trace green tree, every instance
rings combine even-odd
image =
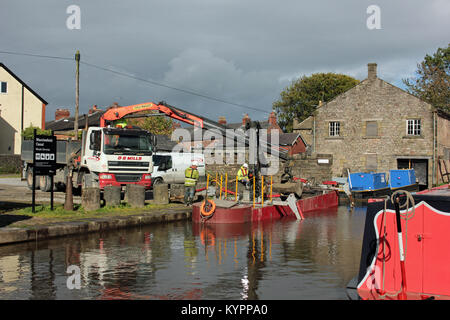
[[[23,130],[22,133],[21,133],[24,140],[30,140],[34,139],[34,129],[38,130],[37,131],[36,134],[39,135],[51,135],[51,130],[42,130],[42,129],[38,127],[34,127],[31,123],[31,125]]]
[[[407,86],[407,91],[412,94],[431,104],[435,107],[447,113],[450,113],[450,44],[445,48],[438,48],[436,52],[431,56],[427,54],[422,62],[417,65],[417,70],[415,76],[408,79],[403,79],[403,83]]]
[[[359,80],[353,78],[347,75],[331,73],[316,73],[309,76],[304,76],[294,81],[280,93],[281,99],[273,102],[273,108],[277,114],[278,122],[281,128],[287,132],[292,132],[293,120],[296,119],[301,122],[313,114],[320,101],[324,102],[328,102],[338,95],[348,90],[358,84]]]
[[[163,115],[157,115],[159,116],[141,117],[143,118],[129,119],[127,120],[128,124],[134,125],[149,131],[153,134],[162,135],[171,135],[173,128],[173,119]],[[156,112],[150,112],[146,111],[142,113],[149,114],[156,114]]]

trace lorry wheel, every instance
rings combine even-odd
[[[26,173],[27,186],[31,191],[33,188],[33,169],[32,167],[28,167]],[[35,179],[35,189],[39,189],[39,185],[37,177]]]
[[[152,182],[152,186],[163,183],[163,179],[161,178],[155,178]]]
[[[50,176],[41,176],[39,180],[39,185],[41,190],[45,192],[49,192],[51,189],[51,180]]]

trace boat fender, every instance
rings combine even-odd
[[[200,210],[201,214],[202,217],[206,218],[210,218],[213,216],[216,206],[215,202],[213,200],[207,199],[202,203]],[[211,203],[211,208],[209,211],[205,211],[205,207],[206,203],[207,202]]]

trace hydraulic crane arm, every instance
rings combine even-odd
[[[158,111],[174,119],[196,126],[203,128],[203,119],[197,116],[182,111],[170,106],[163,104],[156,104],[152,102],[145,103],[127,106],[118,107],[114,107],[108,110],[104,113],[100,119],[100,126],[105,128],[108,121],[113,121],[121,119],[131,114],[144,111]]]
[[[150,102],[127,106],[111,108],[104,113],[100,119],[100,126],[105,127],[107,122],[118,120],[134,113],[145,111],[157,111],[176,120],[178,120],[203,129],[216,129],[224,138],[227,134],[231,134],[233,138],[238,139],[242,137],[246,146],[250,145],[248,137],[232,130],[227,132],[227,127],[219,123],[172,106],[162,101],[157,104]],[[289,159],[286,151],[274,149],[270,143],[264,142],[262,144],[269,149],[273,155],[276,155],[285,160]]]

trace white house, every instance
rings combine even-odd
[[[21,154],[21,131],[32,125],[45,130],[45,108],[48,103],[15,74],[2,63],[0,63],[0,154]]]

